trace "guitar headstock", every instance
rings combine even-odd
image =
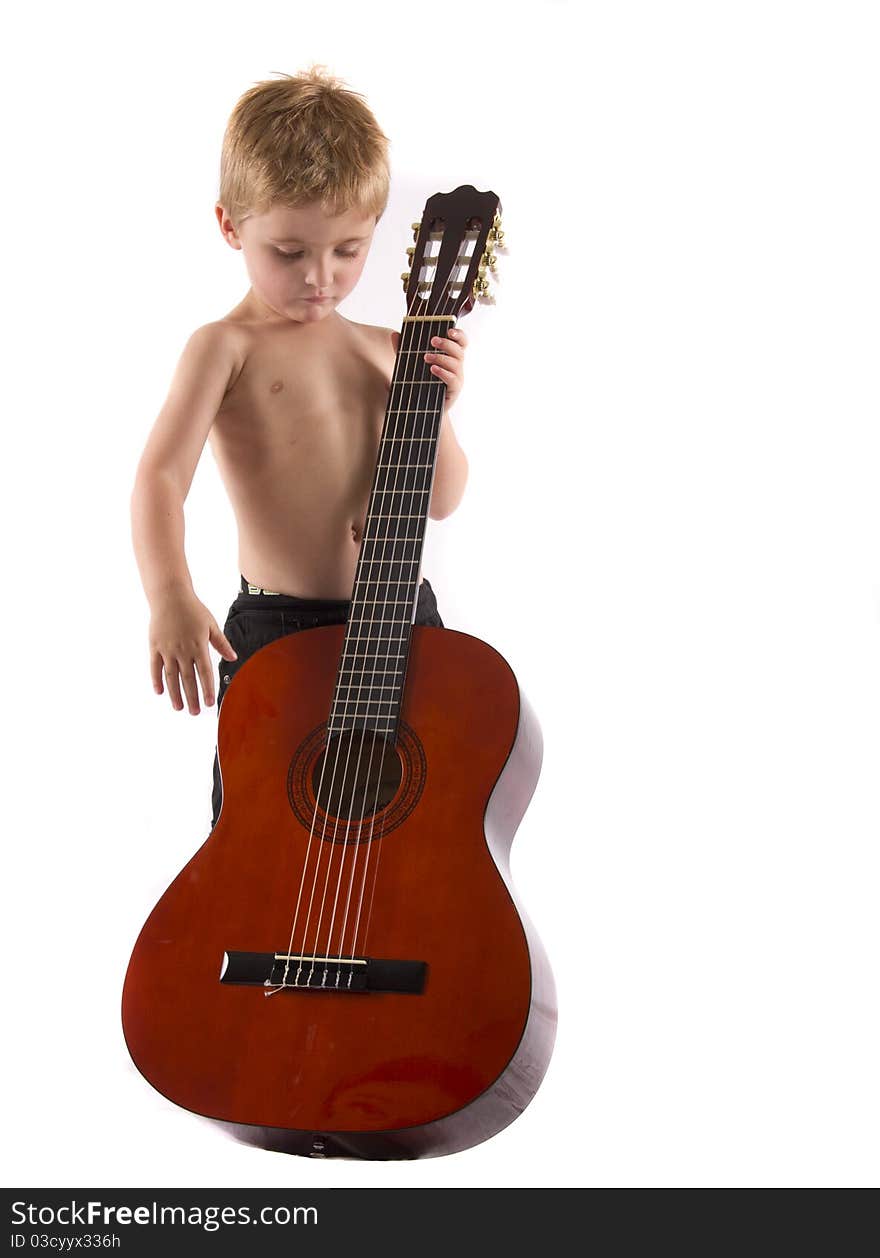
[[[407,313],[411,316],[458,316],[471,310],[477,300],[491,303],[487,271],[497,272],[497,251],[505,248],[501,222],[499,197],[492,192],[479,193],[473,185],[463,185],[448,193],[437,193],[426,202],[421,222],[412,224],[415,244],[407,250],[411,268],[401,276],[407,297]]]

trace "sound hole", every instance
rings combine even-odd
[[[397,793],[401,783],[403,768],[396,748],[381,735],[369,730],[359,729],[332,735],[323,753],[316,759],[312,772],[312,786],[319,805],[327,815],[344,819],[362,820],[387,806]]]

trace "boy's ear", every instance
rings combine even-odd
[[[233,248],[239,250],[242,248],[233,224],[231,220],[228,216],[222,203],[218,202],[215,205],[215,212],[221,232],[228,244]]]

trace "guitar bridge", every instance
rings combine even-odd
[[[285,988],[292,991],[320,991],[337,993],[390,992],[417,994],[423,992],[427,968],[426,962],[362,957],[323,956],[227,951],[223,955],[219,979],[221,983]]]

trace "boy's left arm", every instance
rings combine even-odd
[[[449,411],[461,392],[464,376],[463,371],[464,351],[468,343],[465,334],[458,328],[451,328],[447,337],[434,336],[431,342],[433,349],[425,354],[425,360],[433,374],[446,385],[444,405],[439,436],[434,480],[429,515],[433,519],[443,519],[454,511],[462,499],[468,475],[468,464],[466,456],[458,442],[452,427]],[[395,353],[399,345],[399,333],[394,333],[392,337]]]

